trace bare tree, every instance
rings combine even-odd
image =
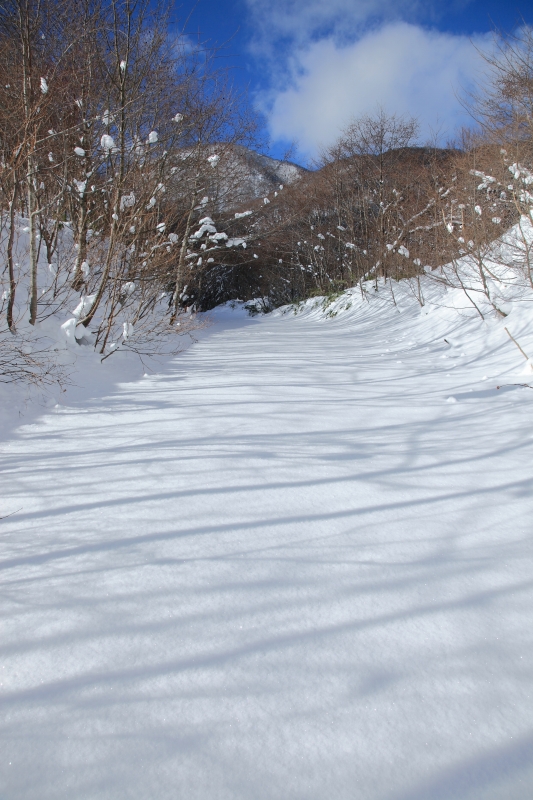
[[[47,0],[9,0],[0,3],[0,173],[2,246],[6,256],[7,287],[3,301],[8,332],[16,333],[15,295],[18,287],[19,317],[26,315],[31,326],[64,308],[77,308],[63,327],[67,339],[96,345],[104,358],[124,346],[144,352],[163,347],[165,335],[182,333],[198,324],[184,311],[191,271],[203,275],[201,250],[209,247],[198,237],[198,223],[209,213],[225,225],[234,182],[229,168],[233,146],[250,142],[254,127],[252,116],[242,113],[226,74],[217,68],[214,57],[200,47],[195,51],[171,23],[172,2],[143,0],[80,0],[74,20],[71,4]],[[227,234],[214,229],[219,238],[211,236],[209,253],[229,251]],[[21,258],[15,255],[22,218],[29,252]]]
[[[473,117],[483,132],[485,139],[496,144],[507,146],[511,143],[518,147],[521,154],[527,153],[531,158],[533,143],[533,29],[524,23],[515,33],[507,34],[500,32],[495,33],[493,50],[489,52],[480,51],[486,65],[486,70],[479,91],[470,95],[467,99],[467,105]]]

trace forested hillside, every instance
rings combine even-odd
[[[421,276],[449,263],[449,284],[462,286],[469,301],[477,309],[487,300],[496,315],[505,315],[489,263],[492,244],[515,223],[522,232],[520,249],[505,265],[517,281],[532,285],[530,246],[523,227],[531,217],[533,176],[532,75],[533,40],[529,28],[502,40],[495,55],[487,56],[484,89],[470,101],[475,123],[447,147],[421,143],[417,120],[382,110],[352,121],[309,169],[258,154],[257,121],[245,98],[237,95],[212,51],[192,46],[172,21],[172,6],[122,0],[83,0],[74,20],[69,2],[13,0],[0,8],[0,179],[2,283],[0,350],[3,380],[55,381],[63,373],[50,343],[56,340],[95,348],[103,360],[121,348],[147,355],[180,350],[183,335],[199,325],[193,314],[229,300],[254,301],[253,308],[265,311],[317,295],[331,296],[372,280],[376,289],[407,277],[415,286]]]

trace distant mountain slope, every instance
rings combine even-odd
[[[239,177],[239,200],[243,202],[264,196],[277,189],[281,185],[288,185],[293,183],[309,171],[293,162],[278,160],[241,146],[236,146],[233,150],[232,158],[233,166]]]

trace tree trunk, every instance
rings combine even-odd
[[[29,320],[30,324],[35,325],[37,318],[37,302],[38,298],[37,269],[38,256],[37,254],[35,228],[36,202],[34,184],[33,163],[33,159],[30,155],[28,162],[27,192],[29,227],[29,251],[30,273],[30,316]]]
[[[196,195],[191,205],[187,218],[186,227],[176,270],[175,288],[172,303],[173,312],[171,317],[170,324],[174,324],[178,311],[179,298],[183,287],[183,276],[187,251],[187,247],[194,208],[196,201]]]
[[[9,221],[10,227],[7,245],[7,256],[9,280],[9,296],[7,308],[7,322],[10,332],[15,334],[15,329],[13,317],[13,312],[15,299],[16,283],[14,269],[13,253],[15,224],[15,207],[18,190],[18,183],[15,175],[15,181],[9,209]]]

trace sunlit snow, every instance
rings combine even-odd
[[[531,669],[533,392],[524,376],[525,361],[504,331],[504,324],[533,353],[529,304],[518,305],[504,322],[483,322],[468,310],[458,291],[434,288],[425,277],[426,305],[420,307],[405,283],[392,299],[385,288],[364,298],[356,288],[329,304],[320,299],[250,319],[239,304],[214,311],[213,324],[185,354],[130,381],[120,353],[101,364],[82,348],[77,377],[53,409],[20,420],[2,444],[2,502],[1,540],[3,582],[1,655],[2,796],[19,800],[69,798],[231,800],[525,800],[533,790]]]

